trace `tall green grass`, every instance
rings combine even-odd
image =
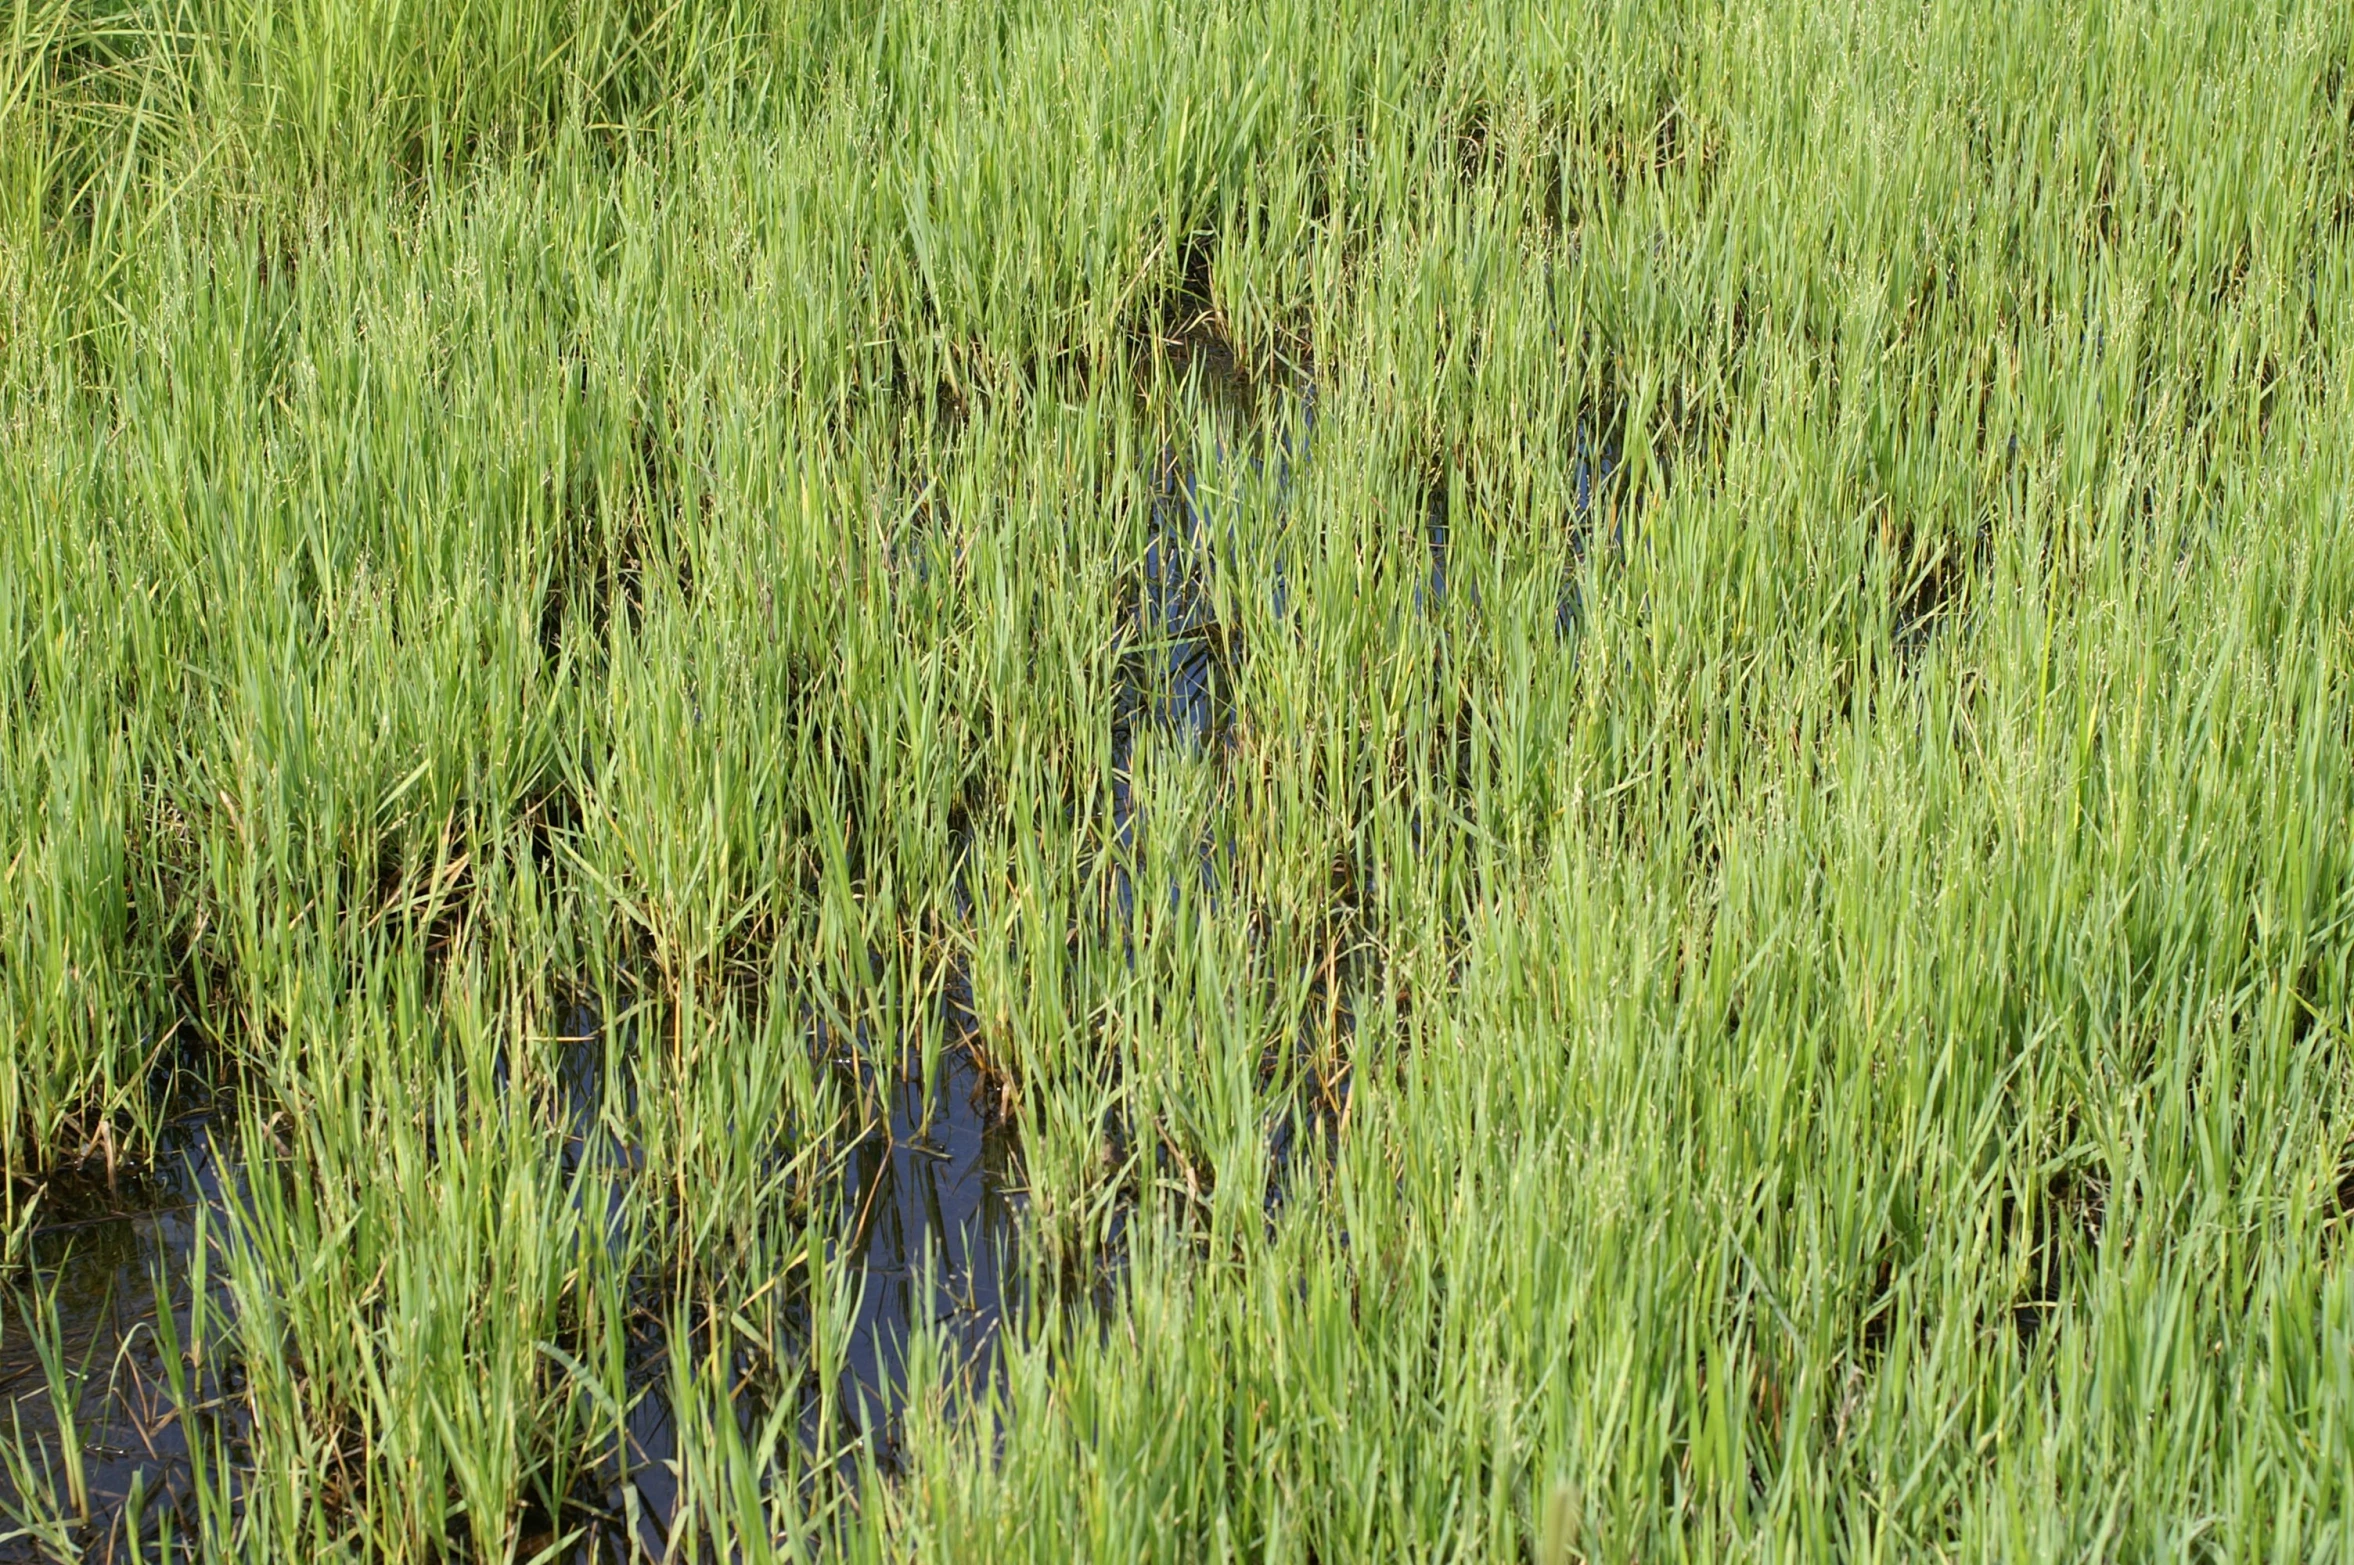
[[[56,1169],[147,1156],[163,1116],[212,1101],[248,1166],[175,1356],[194,1497],[138,1519],[143,1546],[246,1559],[535,1557],[654,1379],[676,1427],[678,1558],[2345,1558],[2354,1300],[2345,1258],[2354,713],[2354,22],[2336,6],[1780,5],[581,4],[435,7],[341,0],[9,0],[0,32],[0,1136],[13,1235]],[[942,986],[969,979],[976,1053],[1023,1146],[1025,1296],[988,1385],[962,1388],[944,1336],[918,1343],[896,1464],[842,1376],[861,1279],[838,1244],[843,1150],[881,1111],[841,1056],[937,1071]],[[1208,499],[1208,591],[1232,702],[1209,746],[1145,715],[1123,751],[1148,551],[1172,453]],[[617,1043],[599,1153],[567,1161],[561,1019],[589,998]],[[73,1548],[72,1498],[18,1487],[16,1523]]]

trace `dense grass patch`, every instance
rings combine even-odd
[[[0,1114],[6,1548],[106,1557],[1133,1559],[2345,1557],[2354,1446],[2354,1081],[2354,14],[2332,5],[1535,5],[635,3],[409,6],[386,0],[0,0]]]

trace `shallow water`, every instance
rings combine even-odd
[[[1624,463],[1615,443],[1580,431],[1576,438],[1576,453],[1572,460],[1569,529],[1571,560],[1556,599],[1556,627],[1564,637],[1575,631],[1581,611],[1578,566],[1597,545],[1613,553],[1623,546],[1623,518],[1618,487]],[[1424,500],[1423,530],[1430,561],[1428,578],[1415,584],[1416,609],[1428,615],[1444,605],[1448,593],[1452,527],[1451,500],[1446,483],[1432,485]],[[1479,602],[1475,584],[1466,594],[1475,608]]]
[[[877,1405],[893,1408],[904,1379],[904,1354],[913,1329],[927,1322],[940,1328],[968,1384],[983,1385],[994,1366],[994,1343],[1013,1289],[1019,1216],[1024,1204],[1013,1126],[994,1112],[990,1088],[962,1048],[942,1053],[939,1088],[928,1103],[917,1075],[905,1074],[888,1088],[889,1122],[853,1149],[846,1185],[856,1198],[848,1247],[866,1276],[854,1325],[849,1369],[861,1395]]]
[[[173,1531],[184,1536],[194,1524],[188,1441],[174,1410],[158,1326],[167,1303],[178,1342],[189,1342],[190,1281],[201,1232],[218,1242],[237,1170],[216,1143],[211,1120],[196,1116],[165,1128],[152,1169],[124,1173],[111,1183],[102,1176],[63,1176],[48,1182],[31,1242],[30,1273],[13,1277],[0,1350],[0,1391],[13,1422],[0,1430],[0,1445],[18,1442],[31,1471],[0,1473],[0,1499],[12,1537],[0,1544],[0,1561],[47,1559],[65,1541],[99,1559],[119,1556],[124,1529],[135,1519],[151,1534],[161,1509],[175,1513]],[[47,1314],[33,1296],[35,1282],[55,1303],[52,1319],[65,1366],[80,1379],[71,1414],[89,1501],[88,1519],[46,1539],[21,1530],[41,1513],[72,1511],[61,1420],[27,1316]],[[207,1433],[240,1454],[243,1429],[233,1406],[224,1404]],[[24,1493],[27,1476],[56,1500]],[[206,1382],[202,1391],[234,1390]]]
[[[996,1370],[996,1338],[1019,1289],[1018,1243],[1024,1195],[1014,1132],[968,1050],[954,1040],[938,1054],[936,1090],[926,1094],[919,1059],[912,1052],[888,1070],[854,1063],[861,1097],[881,1112],[840,1161],[839,1222],[832,1255],[859,1267],[860,1279],[837,1401],[860,1434],[851,1448],[823,1451],[815,1398],[804,1405],[800,1431],[804,1452],[851,1478],[865,1456],[886,1474],[896,1471],[906,1398],[906,1352],[917,1330],[931,1325],[951,1357],[950,1394],[975,1397]],[[676,1514],[678,1433],[668,1392],[669,1344],[650,1318],[632,1339],[623,1450],[606,1455],[563,1525],[581,1533],[570,1557],[581,1564],[629,1558],[633,1532],[642,1555],[663,1557]],[[565,1154],[569,1170],[593,1154],[625,1179],[642,1161],[636,1149],[616,1139],[599,1109],[608,1082],[618,1082],[634,1107],[634,1082],[627,1068],[608,1069],[607,1049],[614,1040],[590,1010],[568,1012],[559,1076],[569,1128]],[[958,978],[941,998],[951,1040],[970,1036],[969,998]],[[767,1410],[748,1394],[737,1407],[738,1428],[750,1440]],[[621,1186],[609,1185],[616,1232],[623,1220]],[[806,1339],[774,1345],[798,1355]]]
[[[1272,412],[1261,407],[1268,400],[1204,382],[1195,386],[1195,409],[1220,431],[1206,452],[1192,458],[1173,445],[1161,449],[1151,477],[1151,501],[1140,581],[1112,702],[1110,792],[1114,844],[1124,859],[1136,852],[1138,815],[1131,778],[1138,740],[1149,729],[1197,752],[1222,752],[1233,731],[1238,629],[1221,618],[1212,585],[1220,579],[1264,592],[1275,622],[1290,612],[1284,550],[1277,546],[1259,563],[1246,559],[1236,516],[1212,499],[1211,486],[1230,465],[1254,503],[1286,508],[1295,476],[1309,458],[1315,419],[1315,391],[1309,383],[1293,388]],[[1113,868],[1120,922],[1133,920],[1133,892],[1128,866]],[[1199,848],[1204,892],[1215,892],[1219,845],[1206,841]]]
[[[95,1560],[129,1558],[127,1528],[152,1541],[166,1508],[175,1539],[196,1534],[188,1446],[175,1416],[156,1325],[166,1299],[181,1343],[189,1341],[188,1289],[202,1229],[217,1249],[242,1179],[220,1121],[197,1117],[167,1130],[153,1172],[53,1181],[31,1243],[29,1278],[54,1291],[57,1335],[79,1388],[69,1442],[79,1450],[91,1504],[86,1522],[71,1517],[65,1431],[32,1337],[12,1305],[0,1344],[0,1386],[16,1422],[0,1425],[0,1449],[18,1444],[30,1468],[0,1474],[0,1500],[10,1507],[0,1562],[43,1560],[69,1549]],[[967,1050],[953,1044],[939,1054],[936,1090],[927,1097],[915,1059],[864,1082],[882,1115],[844,1157],[836,1254],[862,1270],[840,1396],[880,1468],[895,1468],[908,1344],[919,1327],[935,1326],[952,1356],[951,1392],[985,1387],[995,1367],[995,1341],[1017,1286],[1019,1218],[1024,1200],[1015,1137]],[[634,1341],[626,1451],[606,1460],[580,1515],[563,1522],[583,1529],[575,1559],[626,1558],[628,1530],[660,1557],[677,1503],[665,1346],[657,1330]],[[624,1220],[627,1180],[643,1163],[599,1109],[608,1080],[634,1095],[628,1071],[606,1071],[607,1036],[591,1010],[567,1012],[558,1081],[567,1125],[562,1154],[568,1173],[594,1155],[615,1178],[577,1181],[576,1190],[605,1190],[616,1240]],[[232,1471],[245,1461],[232,1385],[205,1382],[206,1401],[228,1393],[207,1434],[225,1443]],[[22,1532],[24,1521],[38,1512],[69,1517],[42,1536]],[[212,1318],[226,1319],[227,1303],[214,1283]],[[847,1473],[861,1452],[835,1453]]]

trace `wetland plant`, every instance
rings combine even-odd
[[[2340,5],[1486,4],[697,0],[407,8],[364,0],[0,0],[0,1558],[254,1560],[2348,1558],[2354,1430],[2349,954],[2354,951],[2354,13]]]

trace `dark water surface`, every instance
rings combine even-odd
[[[164,1332],[188,1359],[191,1279],[202,1255],[214,1338],[231,1313],[220,1284],[220,1246],[242,1186],[226,1118],[191,1117],[167,1129],[151,1171],[60,1176],[43,1191],[25,1265],[15,1269],[0,1347],[0,1456],[15,1455],[0,1476],[0,1561],[131,1559],[134,1528],[151,1558],[159,1528],[184,1549],[197,1534],[196,1471],[170,1386]],[[850,1474],[866,1456],[886,1473],[896,1469],[909,1343],[920,1328],[935,1327],[951,1356],[950,1390],[973,1394],[995,1373],[995,1339],[1017,1289],[1019,1218],[1024,1199],[1015,1140],[970,1052],[952,1043],[938,1055],[936,1091],[927,1096],[913,1056],[885,1071],[860,1066],[862,1094],[882,1112],[841,1160],[835,1257],[858,1267],[857,1300],[837,1403],[852,1422],[852,1446],[819,1452],[814,1396],[802,1423],[806,1454]],[[525,1517],[525,1533],[579,1530],[578,1561],[628,1558],[628,1536],[661,1558],[678,1500],[666,1340],[650,1307],[633,1335],[625,1449],[606,1454],[562,1517]],[[628,1183],[643,1159],[609,1127],[630,1117],[599,1114],[608,1081],[635,1098],[630,1073],[605,1057],[614,1040],[587,1010],[566,1015],[558,1084],[566,1120],[563,1163],[575,1175],[592,1159],[612,1177],[574,1180],[585,1199],[606,1201],[612,1238],[622,1238]],[[248,1466],[237,1383],[200,1370],[193,1379],[215,1478]],[[29,1319],[52,1330],[71,1416],[62,1417]],[[69,1468],[78,1452],[87,1507],[82,1513]],[[764,1410],[745,1405],[738,1421],[749,1432]],[[807,1341],[775,1345],[797,1356]]]
[[[919,1060],[911,1055],[887,1071],[855,1064],[862,1094],[883,1112],[842,1159],[834,1259],[857,1266],[856,1302],[836,1407],[854,1431],[846,1448],[839,1427],[826,1446],[816,1387],[804,1385],[799,1434],[805,1458],[843,1478],[853,1477],[866,1459],[888,1476],[897,1470],[906,1400],[906,1352],[916,1332],[930,1325],[949,1354],[951,1394],[975,1398],[996,1371],[996,1335],[1021,1292],[1017,1242],[1024,1198],[1013,1128],[996,1111],[995,1094],[966,1049],[952,1044],[939,1053],[936,1091],[926,1096]],[[670,1343],[648,1318],[632,1339],[623,1449],[607,1454],[561,1526],[580,1535],[571,1559],[596,1562],[629,1558],[632,1535],[643,1553],[659,1559],[668,1547],[679,1498],[675,1467],[680,1439],[668,1390]],[[747,1394],[736,1409],[739,1432],[751,1443],[769,1409]],[[807,1314],[801,1310],[790,1341],[775,1345],[798,1356],[807,1346]],[[602,1077],[601,1069],[567,1063],[567,1078],[582,1084]],[[606,1146],[612,1167],[633,1167],[632,1149]],[[576,1126],[592,1125],[597,1116],[573,1098]]]
[[[175,1411],[164,1335],[185,1351],[191,1339],[192,1278],[200,1247],[217,1243],[237,1177],[208,1119],[196,1116],[165,1127],[153,1166],[108,1177],[91,1171],[54,1178],[40,1191],[27,1266],[10,1275],[0,1350],[0,1453],[13,1456],[0,1476],[1,1561],[49,1559],[76,1548],[97,1559],[126,1556],[124,1530],[135,1521],[150,1536],[168,1512],[174,1533],[185,1537],[196,1521],[188,1431]],[[198,1404],[218,1404],[200,1417],[200,1438],[226,1447],[233,1463],[242,1458],[245,1431],[228,1385],[199,1364],[186,1370]],[[63,1372],[73,1438],[68,1440],[38,1336],[48,1336]],[[224,1303],[215,1268],[207,1285],[208,1313],[217,1318]],[[81,1515],[70,1474],[78,1455],[88,1512]]]

